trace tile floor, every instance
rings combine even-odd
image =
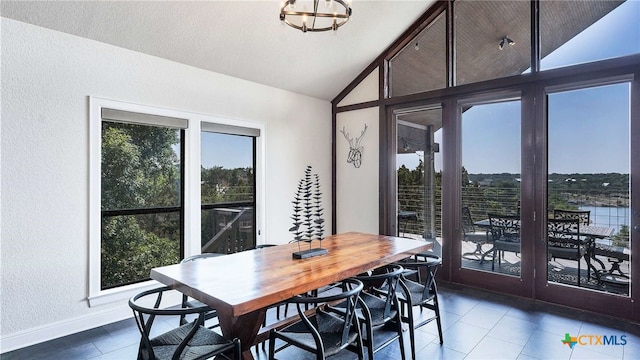
[[[564,359],[568,360],[585,359],[640,359],[640,325],[593,314],[447,284],[440,284],[440,297],[444,335],[444,344],[440,347],[435,321],[417,330],[416,346],[418,359]],[[93,359],[97,360],[116,359],[136,359],[139,335],[133,319],[129,319],[28,347],[0,355],[1,360],[30,359],[57,359],[76,360]],[[572,349],[561,342],[567,332],[572,336],[591,335],[616,336],[619,343],[626,339],[626,345],[577,345]],[[393,343],[376,353],[376,359],[400,360],[398,343]],[[259,350],[255,355],[256,359],[267,359],[267,354]],[[288,357],[285,350],[279,358],[299,360],[299,357]],[[405,338],[405,348],[409,355],[408,334]],[[171,327],[168,323],[161,326]]]

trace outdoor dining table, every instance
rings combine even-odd
[[[291,254],[301,248],[309,248],[309,243],[293,243],[260,249],[241,252],[223,256],[155,268],[151,270],[150,277],[216,309],[221,329],[225,337],[241,339],[244,359],[253,359],[250,348],[255,342],[267,308],[293,297],[387,264],[392,263],[431,249],[434,243],[428,241],[354,232],[349,232],[330,236],[322,240],[321,247],[328,250],[328,254],[304,259],[294,259]],[[317,247],[321,244],[315,239],[310,246]]]
[[[612,236],[615,230],[614,227],[590,225],[580,225],[580,234],[586,238],[587,246],[587,252],[585,260],[587,262],[589,271],[593,270],[599,281],[599,272],[591,262],[591,260],[597,261],[604,268],[603,262],[596,258],[595,249],[596,239],[603,239]],[[485,229],[488,231],[491,227],[489,219],[482,219],[473,223],[477,226]],[[494,249],[492,248],[483,254],[482,260]]]

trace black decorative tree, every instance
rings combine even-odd
[[[321,242],[323,238],[324,228],[323,210],[321,200],[321,196],[319,178],[318,174],[312,174],[312,166],[307,166],[304,177],[298,183],[297,189],[293,202],[293,216],[292,214],[293,226],[288,230],[294,234],[294,240],[298,242],[298,247],[299,251],[293,253],[293,258],[306,258],[325,254],[329,251],[321,247]],[[309,248],[304,250],[301,249],[300,242],[309,242]],[[316,248],[312,248],[312,241],[315,239],[319,240],[319,246]]]

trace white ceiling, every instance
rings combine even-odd
[[[279,0],[235,1],[215,0],[211,1],[2,1],[0,14],[5,17],[91,39],[243,79],[330,101],[379,55],[432,4],[435,0],[390,0],[382,1],[352,0],[353,15],[350,21],[336,32],[303,33],[283,25],[279,20]]]

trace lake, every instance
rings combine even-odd
[[[580,206],[579,210],[586,210],[590,211],[590,221],[592,225],[599,226],[607,226],[615,228],[615,233],[619,232],[621,225],[629,225],[630,213],[630,208],[626,207],[613,207],[591,206]]]

